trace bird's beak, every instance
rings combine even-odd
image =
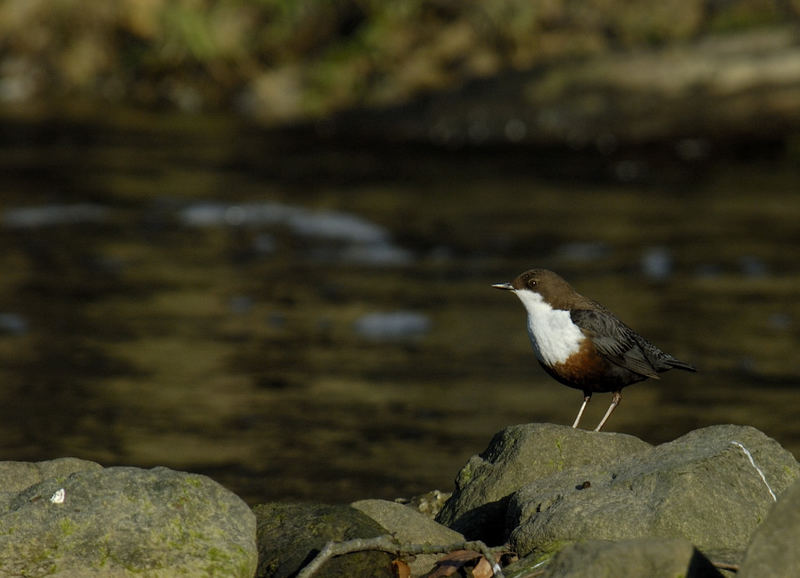
[[[511,283],[500,283],[496,284],[493,284],[492,287],[497,289],[506,290],[513,290],[514,288]]]

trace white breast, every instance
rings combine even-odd
[[[564,362],[571,355],[579,350],[581,342],[586,338],[577,326],[572,323],[569,311],[554,309],[544,302],[541,295],[532,291],[524,289],[514,291],[525,307],[528,313],[527,324],[528,334],[537,358],[542,362],[548,365]]]

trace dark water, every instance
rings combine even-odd
[[[339,502],[365,497],[391,498],[451,487],[458,468],[505,425],[530,421],[571,423],[582,395],[550,380],[536,364],[525,334],[523,308],[514,298],[488,287],[532,266],[551,267],[673,355],[696,364],[700,374],[675,373],[625,389],[624,400],[607,428],[661,443],[700,426],[722,423],[753,424],[797,454],[800,450],[798,339],[800,332],[800,171],[793,148],[701,162],[668,160],[642,151],[609,156],[548,151],[457,151],[323,142],[309,134],[263,134],[229,120],[116,115],[110,120],[3,120],[0,124],[0,459],[39,460],[70,455],[112,464],[159,465],[207,473],[250,501],[305,499]],[[600,418],[610,396],[596,395],[588,411],[587,427]]]

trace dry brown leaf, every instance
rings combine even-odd
[[[409,565],[402,560],[396,559],[392,561],[392,570],[394,578],[411,578],[411,571]]]
[[[455,550],[437,561],[437,566],[423,578],[445,578],[453,575],[461,568],[469,564],[479,558],[483,561],[485,560],[480,553],[469,550]]]
[[[485,557],[481,556],[479,561],[472,570],[473,578],[492,578],[494,574],[491,565]]]

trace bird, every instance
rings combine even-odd
[[[621,401],[621,390],[628,385],[651,378],[659,380],[659,374],[674,368],[694,372],[695,367],[664,352],[637,333],[601,304],[580,294],[562,277],[547,269],[535,268],[522,273],[510,282],[492,284],[494,288],[513,292],[526,308],[528,335],[538,361],[547,373],[562,384],[583,391],[584,399],[572,427],[577,428],[593,393],[612,392],[611,404],[594,431],[600,431]]]

